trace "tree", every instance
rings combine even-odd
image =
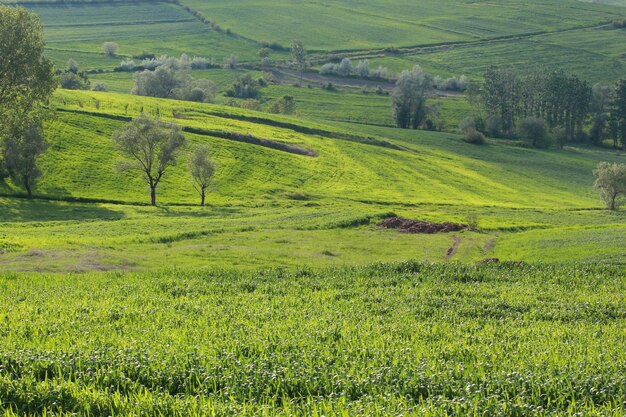
[[[521,121],[518,130],[519,137],[527,142],[531,146],[535,148],[543,148],[547,147],[548,143],[547,131],[545,123],[542,119],[534,117],[527,117]]]
[[[483,134],[477,129],[476,121],[472,116],[467,116],[461,121],[459,125],[459,129],[463,136],[463,140],[468,143],[481,145],[485,143],[485,139]]]
[[[285,95],[280,99],[275,101],[269,108],[269,113],[280,114],[284,114],[291,115],[296,113],[296,103],[294,97],[289,95]]]
[[[366,59],[364,60],[360,60],[355,69],[355,73],[360,77],[365,78],[369,77],[370,73],[369,65],[369,61]]]
[[[106,56],[115,56],[116,53],[118,49],[118,44],[117,44],[113,42],[104,42],[102,45],[102,50]]]
[[[305,50],[303,42],[299,40],[294,40],[292,44],[291,51],[294,64],[296,68],[300,73],[300,79],[302,80],[303,76],[303,72],[308,68],[309,64],[307,60],[307,51]]]
[[[616,133],[621,142],[622,148],[626,151],[626,79],[622,79],[617,84],[614,95],[614,99],[612,115],[614,119]]]
[[[195,189],[199,194],[201,198],[201,206],[205,205],[206,190],[210,185],[216,168],[214,162],[210,160],[209,148],[206,146],[200,146],[195,149],[190,158],[189,163],[189,167]]]
[[[599,191],[601,197],[609,210],[617,210],[626,195],[626,164],[611,163],[605,162],[601,162],[593,172],[596,179],[594,184],[594,188]]]
[[[176,165],[178,152],[185,143],[185,139],[180,127],[174,124],[166,124],[158,119],[152,119],[142,113],[131,122],[122,127],[113,134],[113,139],[122,152],[131,161],[118,164],[118,170],[123,171],[132,170],[143,173],[150,188],[151,204],[156,206],[156,189],[164,174],[170,166]]]
[[[232,87],[225,94],[230,97],[243,98],[245,99],[258,97],[259,92],[259,83],[255,80],[254,80],[250,74],[247,74],[243,77],[241,77],[234,81]]]
[[[343,58],[338,67],[338,74],[341,76],[348,76],[352,74],[353,72],[353,66],[350,59],[348,58]]]
[[[0,6],[0,134],[10,132],[14,124],[26,119],[28,114],[42,107],[43,103],[50,97],[57,85],[52,62],[43,56],[44,46],[41,23],[36,15],[21,7]]]
[[[199,102],[210,102],[214,97],[216,88],[213,82],[203,79],[195,79],[190,75],[191,67],[191,63],[187,56],[183,55],[178,59],[172,57],[163,59],[161,64],[157,66],[155,70],[146,70],[134,74],[134,78],[135,84],[131,93],[137,95],[184,100]]]
[[[14,182],[25,188],[29,198],[32,198],[32,191],[35,185],[37,179],[41,176],[41,172],[37,165],[37,159],[47,148],[47,144],[45,140],[42,127],[39,121],[29,121],[13,128],[12,132],[7,137],[4,144],[3,155],[4,162],[7,170]]]
[[[433,90],[433,82],[431,77],[421,71],[418,65],[411,71],[403,71],[400,76],[393,91],[392,98],[392,106],[394,118],[397,126],[401,128],[409,128],[416,129],[420,127],[426,118],[428,111],[426,104],[426,96]]]

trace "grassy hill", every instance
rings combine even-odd
[[[567,148],[563,151],[542,151],[515,147],[505,141],[494,141],[484,146],[467,145],[455,134],[403,130],[341,122],[323,123],[217,105],[188,103],[111,93],[59,91],[51,104],[59,108],[58,116],[46,126],[51,147],[40,160],[44,175],[36,192],[36,202],[13,197],[21,192],[9,183],[1,187],[3,207],[0,264],[9,269],[80,270],[103,269],[152,269],[168,265],[191,266],[210,265],[249,268],[262,266],[355,265],[374,261],[411,259],[475,261],[492,255],[504,259],[533,261],[600,260],[618,262],[624,259],[624,213],[606,214],[592,188],[592,170],[599,161],[623,161],[624,155],[589,148]],[[145,207],[149,193],[141,177],[114,171],[114,164],[122,158],[110,139],[113,132],[141,111],[182,124],[189,142],[176,167],[171,169],[157,191],[160,208]],[[469,213],[479,217],[480,231],[437,235],[411,235],[381,229],[375,225],[383,218],[394,215],[423,220],[465,222]],[[219,168],[205,208],[195,207],[199,200],[191,185],[185,158],[194,145],[207,143]]]

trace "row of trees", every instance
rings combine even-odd
[[[515,137],[530,129],[540,133],[550,130],[559,147],[571,140],[586,138],[593,144],[600,145],[604,139],[611,137],[616,147],[620,138],[622,146],[626,149],[626,80],[622,80],[614,87],[598,84],[591,86],[585,81],[560,69],[550,71],[544,70],[538,71],[522,76],[510,70],[491,67],[485,74],[483,83],[475,81],[470,82],[466,91],[468,99],[475,111],[474,117],[478,128],[495,137]],[[534,135],[533,146],[544,146],[546,134]],[[585,131],[586,126],[591,126],[588,135]]]

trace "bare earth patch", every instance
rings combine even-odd
[[[401,232],[419,234],[425,234],[444,233],[464,230],[469,229],[467,225],[451,223],[450,222],[438,223],[434,223],[422,221],[418,221],[397,217],[391,217],[393,218],[388,218],[379,223],[379,226],[388,229],[397,229]]]

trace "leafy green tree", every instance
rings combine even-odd
[[[426,104],[426,97],[433,89],[433,80],[429,75],[423,72],[417,66],[411,71],[403,71],[397,81],[392,94],[392,105],[393,115],[397,126],[401,128],[410,128],[415,129],[419,128],[426,119],[428,112],[428,108]]]
[[[216,167],[214,162],[210,158],[209,148],[206,146],[200,146],[195,149],[190,158],[189,163],[189,167],[194,187],[201,197],[201,206],[205,206],[205,201],[206,191],[211,184]]]
[[[251,74],[247,74],[243,77],[241,77],[234,81],[232,86],[226,93],[227,96],[231,97],[248,99],[249,98],[256,98],[259,94],[260,87],[258,82],[252,78]]]
[[[270,106],[269,111],[275,114],[284,114],[291,115],[296,113],[296,103],[294,97],[290,95],[284,95],[281,99],[277,100]]]
[[[292,56],[294,64],[296,68],[300,73],[300,79],[302,80],[303,76],[303,72],[309,67],[309,63],[307,60],[307,52],[302,41],[300,40],[294,40],[292,44],[291,51]]]
[[[121,151],[130,161],[120,162],[117,167],[119,171],[132,170],[143,174],[150,188],[151,204],[156,206],[156,188],[169,167],[176,165],[179,150],[185,143],[185,138],[179,126],[162,122],[158,119],[152,119],[142,114],[115,132],[112,138]]]
[[[544,120],[536,117],[528,117],[523,119],[519,125],[518,130],[519,137],[527,142],[531,146],[535,148],[546,148],[549,144],[547,130]]]
[[[621,143],[622,148],[626,151],[626,79],[622,79],[617,84],[614,95],[614,100],[612,114],[612,118],[614,118],[615,128],[615,132]]]
[[[37,179],[41,176],[41,172],[37,164],[38,157],[46,150],[48,146],[45,140],[43,130],[40,122],[34,121],[29,121],[17,127],[14,127],[12,132],[5,139],[3,151],[3,156],[7,171],[15,183],[21,185],[26,191],[29,198],[32,198],[32,193],[36,183]]]
[[[594,184],[594,188],[599,191],[601,197],[606,206],[610,210],[617,210],[626,196],[626,164],[611,163],[605,162],[601,162],[593,172],[596,179]]]
[[[28,114],[41,108],[44,103],[51,96],[57,85],[52,62],[44,56],[44,44],[41,24],[38,17],[34,14],[21,7],[0,6],[0,135],[10,132],[13,125],[27,118]]]

